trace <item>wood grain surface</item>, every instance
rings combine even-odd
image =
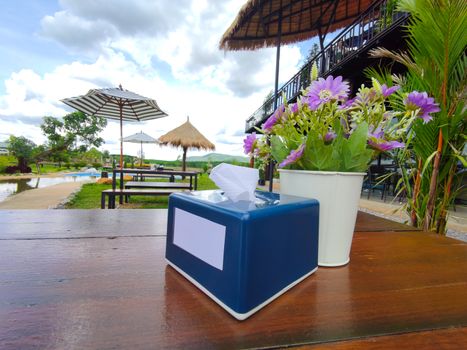
[[[467,342],[467,327],[451,328],[437,330],[433,330],[402,334],[395,336],[384,336],[361,339],[323,344],[293,347],[294,350],[362,350],[382,350],[405,349],[439,349],[465,349]]]
[[[167,227],[167,209],[120,209],[113,211],[108,211],[104,214],[96,210],[0,210],[0,240],[11,239],[68,239],[131,236],[165,236]]]
[[[0,211],[0,349],[221,349],[309,347],[321,345],[325,348],[354,349],[366,346],[387,349],[413,344],[420,348],[457,349],[460,341],[465,341],[467,321],[467,244],[441,236],[415,231],[401,231],[387,221],[364,214],[359,216],[352,249],[350,265],[338,268],[321,268],[314,274],[244,322],[237,321],[165,263],[164,211],[152,210],[122,210],[110,211],[50,210],[46,211]],[[372,224],[376,230],[366,231]],[[381,230],[387,224],[388,230]]]
[[[109,211],[103,214],[96,210],[0,210],[0,240],[11,239],[56,239],[61,238],[65,239],[90,238],[116,236],[165,236],[167,224],[167,209],[120,209],[116,211]],[[405,231],[418,229],[392,221],[380,218],[363,212],[359,212],[355,230],[357,232],[374,231]]]

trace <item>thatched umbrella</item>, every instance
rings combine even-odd
[[[201,149],[210,150],[215,150],[215,145],[212,143],[197,130],[190,122],[188,117],[185,123],[169,132],[159,138],[159,142],[164,145],[170,145],[176,147],[182,147],[183,151],[182,170],[185,171],[186,169],[186,153],[189,148]]]
[[[224,34],[220,42],[220,48],[227,50],[254,50],[260,48],[277,46],[278,40],[282,44],[289,44],[305,40],[317,36],[321,36],[349,25],[376,0],[249,0],[240,10],[234,21]]]

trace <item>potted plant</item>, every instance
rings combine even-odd
[[[317,67],[313,66],[311,74],[311,84],[294,103],[281,105],[259,130],[265,136],[259,140],[254,133],[245,138],[244,147],[246,152],[264,158],[273,158],[278,164],[280,175],[280,193],[319,199],[320,205],[319,262],[320,266],[340,266],[348,263],[363,178],[370,163],[379,153],[405,147],[403,140],[409,133],[410,128],[416,119],[421,117],[427,122],[431,118],[429,113],[436,112],[440,109],[425,93],[414,92],[406,96],[395,94],[399,87],[382,85],[373,78],[371,88],[362,85],[354,99],[349,99],[349,85],[340,77],[317,78]],[[431,109],[421,111],[428,103]],[[417,104],[422,100],[423,105]]]

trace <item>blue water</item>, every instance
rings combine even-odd
[[[84,177],[94,177],[99,178],[101,177],[101,173],[89,173],[83,172],[81,173],[73,173],[67,174],[67,176],[71,176]]]

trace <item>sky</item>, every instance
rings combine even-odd
[[[44,116],[61,117],[74,110],[62,103],[61,99],[85,94],[89,89],[115,87],[121,84],[123,88],[156,100],[160,108],[168,113],[168,117],[140,123],[124,122],[123,136],[142,131],[156,138],[184,123],[189,115],[191,123],[216,146],[216,152],[242,156],[245,121],[263,102],[265,96],[274,88],[275,48],[250,51],[225,52],[218,48],[219,41],[246,0],[111,0],[21,0],[9,1],[3,0],[0,15],[0,142],[12,135],[27,137],[39,145],[47,141],[39,128]],[[296,45],[282,46],[281,52],[280,81],[285,82],[298,71],[311,45],[310,41]],[[99,149],[119,154],[119,122],[110,121],[101,135],[106,142]],[[151,145],[144,146],[145,158],[172,160],[181,155],[181,149]],[[140,145],[124,143],[124,153],[137,156]],[[189,156],[204,155],[207,151],[189,151]]]

